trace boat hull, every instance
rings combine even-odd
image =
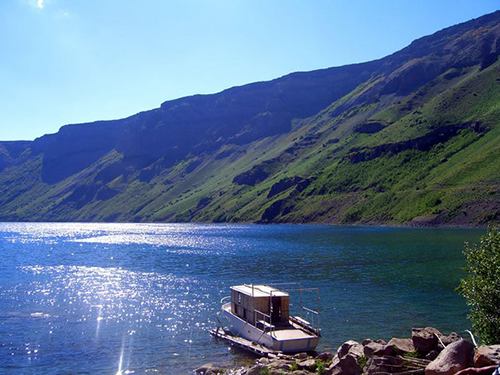
[[[304,333],[305,332],[300,331],[300,337],[279,337],[282,336],[286,336],[286,332],[264,332],[258,328],[248,323],[231,313],[229,302],[222,307],[223,314],[228,323],[230,331],[233,335],[241,337],[264,346],[270,349],[286,353],[292,353],[314,351],[319,341],[319,337]],[[293,330],[288,330],[293,334],[288,336],[293,336],[294,331],[299,331],[297,328]]]

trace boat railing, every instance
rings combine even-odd
[[[255,313],[255,321],[257,321],[262,320],[271,325],[271,316],[261,311],[255,309],[254,311]],[[259,316],[259,315],[263,317],[263,319],[258,319],[257,316]]]
[[[315,315],[317,316],[318,326],[319,324],[319,312],[304,306],[301,308],[308,313],[311,318],[311,326],[314,327],[314,317]]]
[[[320,292],[319,288],[306,288],[302,287],[302,282],[296,282],[294,283],[273,283],[268,285],[282,286],[287,285],[298,285],[298,288],[286,288],[286,291],[290,292],[292,291],[299,292],[300,296],[299,303],[300,313],[301,317],[294,317],[299,318],[297,323],[305,328],[310,330],[314,332],[320,332]],[[310,308],[303,305],[303,291],[312,291],[317,293],[317,309],[315,310]],[[302,319],[303,311],[307,317],[309,321]]]
[[[288,292],[292,292],[290,291],[299,292],[300,297],[299,301],[300,317],[293,317],[298,320],[294,323],[296,323],[305,329],[319,334],[320,330],[320,292],[319,288],[305,288],[302,286],[302,282],[290,282],[288,283],[268,283],[267,286],[291,286],[284,289]],[[317,292],[317,309],[315,310],[303,305],[303,293],[308,291]],[[264,321],[268,322],[272,327],[272,317],[256,309],[255,312],[265,317]],[[273,294],[273,290],[269,292],[269,310],[272,315],[273,309],[272,300]],[[252,284],[243,284],[252,288],[252,298],[254,294],[255,289],[265,293],[265,291]],[[256,315],[254,315],[254,323],[261,319],[257,319]],[[305,314],[307,320],[302,319]]]
[[[318,336],[320,336],[321,332],[320,328],[316,328],[308,321],[304,319],[299,316],[290,316],[290,320],[294,323],[299,326],[303,329],[309,332]]]
[[[232,296],[226,296],[222,298],[220,302],[222,304],[224,304],[230,301],[231,297]]]
[[[261,325],[263,333],[267,332],[271,332],[275,331],[275,325],[273,325],[271,320],[271,316],[263,312],[258,310],[254,310],[255,314],[254,316],[255,326],[259,328],[258,325]],[[258,317],[260,316],[261,318]]]

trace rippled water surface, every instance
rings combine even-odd
[[[250,357],[245,353],[228,349],[224,343],[211,338],[206,330],[215,326],[221,298],[228,294],[229,286],[244,283],[287,282],[302,281],[304,286],[321,288],[321,324],[323,335],[319,350],[333,349],[347,339],[384,338],[409,335],[412,326],[435,325],[444,332],[461,331],[469,327],[465,302],[454,290],[462,274],[464,241],[476,242],[484,231],[456,229],[417,229],[362,227],[159,224],[44,224],[0,223],[0,373],[25,374],[66,373],[135,373],[184,374],[207,362],[243,363]]]

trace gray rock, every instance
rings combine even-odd
[[[351,354],[347,354],[342,358],[335,361],[325,370],[324,375],[359,375],[362,373],[362,369],[357,361],[357,357]]]
[[[447,346],[452,343],[458,341],[462,339],[457,333],[453,332],[449,334],[451,335],[446,336],[442,335],[440,337],[441,341],[443,342],[445,346]]]
[[[364,347],[364,355],[367,357],[378,356],[382,356],[389,355],[393,354],[394,348],[392,345],[378,343],[374,341],[365,344]]]
[[[492,373],[496,370],[497,366],[498,365],[491,365],[493,366],[488,366],[479,368],[471,367],[467,368],[456,373],[455,375],[492,375]]]
[[[496,345],[488,346],[482,345],[475,350],[474,359],[474,367],[481,367],[500,364],[500,345]]]
[[[392,356],[385,356],[383,357],[374,357],[370,358],[366,366],[365,370],[365,374],[369,375],[374,374],[389,373],[400,372],[403,368],[403,359]]]
[[[435,350],[431,350],[425,357],[426,359],[431,361],[435,360],[438,356],[440,352],[441,351]]]
[[[385,345],[386,344],[388,343],[381,339],[374,340],[370,339],[365,339],[362,343],[363,346],[367,345],[369,343],[373,342]]]
[[[208,363],[200,367],[195,370],[195,374],[204,375],[214,375],[222,372],[222,369],[218,367],[211,363]]]
[[[433,350],[438,349],[439,340],[438,342],[438,337],[444,336],[436,328],[430,327],[424,328],[412,328],[412,339],[415,349],[422,353],[426,354]]]
[[[270,361],[267,365],[267,367],[270,369],[285,370],[291,370],[293,361],[291,361],[277,359]]]
[[[317,367],[315,359],[306,359],[296,363],[299,370],[303,370],[314,371],[316,368]]]
[[[318,355],[317,356],[316,358],[324,362],[331,361],[335,356],[335,354],[331,352],[323,352]]]
[[[304,352],[300,352],[302,353],[298,353],[293,356],[293,358],[301,360],[301,359],[305,359],[308,358],[308,354]]]
[[[425,375],[451,375],[472,365],[473,361],[474,347],[471,343],[465,340],[460,340],[450,344],[440,353],[436,359],[427,365],[425,371]]]
[[[415,348],[413,344],[413,340],[410,338],[392,338],[388,343],[388,345],[395,347],[396,347],[399,354],[403,354],[413,352],[415,351]]]
[[[261,371],[268,370],[269,370],[267,366],[263,365],[256,365],[252,367],[246,372],[246,375],[260,375]]]
[[[357,342],[352,340],[349,340],[341,345],[338,349],[337,352],[337,357],[342,358],[349,353],[350,353],[358,357],[362,356],[364,355],[363,346]]]

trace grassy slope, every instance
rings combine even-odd
[[[293,207],[289,214],[276,217],[278,221],[306,222],[349,222],[404,223],[413,220],[413,224],[484,224],[498,220],[500,166],[498,121],[500,117],[498,110],[500,95],[500,67],[497,63],[480,73],[477,68],[465,70],[453,80],[443,78],[448,72],[417,92],[372,117],[373,120],[384,120],[392,124],[376,134],[354,134],[329,147],[323,147],[330,135],[324,133],[316,143],[302,152],[298,159],[282,166],[280,171],[259,186],[239,191],[238,207],[216,205],[213,212],[227,211],[226,218],[230,220],[258,220],[264,209],[277,200],[285,198],[286,204]],[[444,143],[438,143],[428,151],[408,150],[392,155],[384,155],[369,161],[353,164],[342,158],[354,147],[372,147],[386,143],[398,142],[422,136],[435,127],[480,121],[489,130],[484,134],[465,129]],[[277,196],[270,202],[265,198],[271,185],[283,178],[294,175],[318,177],[308,189],[298,196],[288,197],[293,188]],[[331,134],[338,135],[344,121],[352,120],[352,116],[330,119],[328,126],[321,127],[319,131],[329,128]],[[320,117],[302,127],[301,132],[318,131],[318,125],[325,119]],[[369,110],[358,109],[356,116]],[[212,216],[208,207],[208,211],[207,220]]]
[[[366,223],[402,223],[440,225],[480,225],[499,221],[500,138],[500,62],[482,71],[478,67],[449,71],[407,97],[384,96],[341,112],[342,105],[366,93],[378,82],[375,77],[311,118],[294,121],[292,132],[279,136],[269,137],[252,143],[247,147],[226,145],[214,155],[191,157],[147,180],[141,179],[138,171],[120,175],[109,181],[100,181],[99,176],[107,167],[120,160],[122,155],[114,151],[84,170],[52,186],[43,183],[40,178],[41,159],[35,157],[26,162],[12,167],[0,174],[1,197],[0,214],[9,219],[99,221],[259,221],[267,208],[277,201],[282,201],[281,211],[273,221],[294,222]],[[422,137],[439,127],[479,121],[487,131],[477,132],[469,126],[461,130],[452,138],[425,151],[410,149],[393,154],[383,153],[372,160],[354,163],[349,160],[349,155],[383,145]],[[271,173],[268,178],[254,186],[238,185],[232,182],[235,176],[269,160],[267,167]],[[271,198],[267,198],[270,188],[282,179],[294,176],[310,178],[312,182],[308,188],[299,193],[292,187]],[[353,132],[354,126],[368,120],[383,123],[385,128],[373,134]],[[188,170],[192,162],[199,163],[193,171]],[[84,187],[76,194],[76,186]]]
[[[490,129],[484,136],[465,129],[444,144],[437,144],[429,151],[408,150],[395,155],[385,155],[370,161],[353,164],[347,161],[335,162],[324,170],[323,176],[315,182],[325,193],[323,201],[346,201],[356,195],[355,201],[345,212],[341,220],[345,222],[378,222],[403,223],[416,218],[423,218],[426,224],[432,223],[431,219],[438,218],[437,223],[461,224],[468,222],[485,224],[498,218],[500,168],[499,129],[497,125],[500,115],[497,108],[500,101],[500,69],[498,63],[481,72],[467,71],[452,84],[441,78],[387,110],[373,117],[396,122],[376,134],[350,137],[349,146],[374,146],[386,143],[402,141],[420,136],[430,128],[451,123],[463,123],[471,121],[480,121]],[[475,216],[461,221],[456,217],[464,212]],[[317,198],[304,198],[312,204],[302,204],[303,207],[312,206]],[[413,102],[411,112],[404,111],[409,100]],[[481,212],[480,207],[489,207],[485,214]],[[415,96],[420,97],[420,103],[415,104]],[[294,219],[299,220],[300,215],[294,215]],[[329,210],[325,210],[325,215],[329,216]],[[471,208],[475,205],[478,212]]]

